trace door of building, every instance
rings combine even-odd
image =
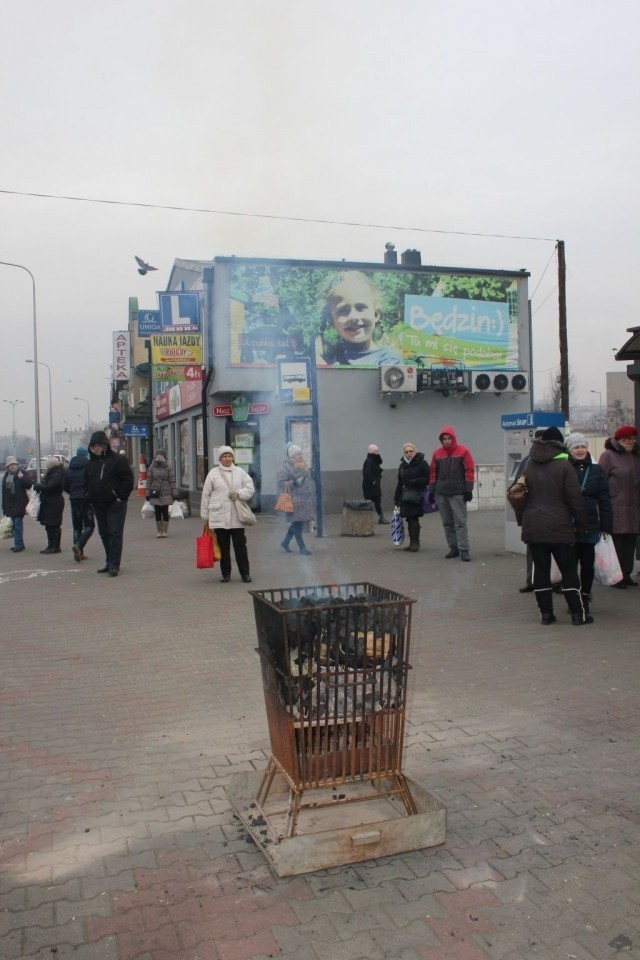
[[[226,443],[234,449],[236,464],[244,469],[252,478],[256,491],[253,503],[254,512],[261,512],[261,478],[260,455],[260,437],[259,422],[257,418],[250,418],[246,421],[237,422],[228,417],[226,424]]]

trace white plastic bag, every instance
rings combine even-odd
[[[612,586],[623,579],[623,575],[613,541],[610,536],[603,534],[595,547],[594,576],[595,580],[606,586]]]
[[[141,515],[143,519],[151,519],[155,517],[155,511],[154,507],[150,503],[150,502],[145,500],[142,506]]]
[[[174,500],[169,512],[170,519],[184,519],[182,507],[179,501]]]
[[[40,494],[32,489],[27,490],[28,499],[28,503],[26,507],[26,513],[32,520],[38,520],[41,502]]]
[[[13,521],[11,517],[6,516],[2,516],[0,520],[0,539],[10,539],[13,534]]]

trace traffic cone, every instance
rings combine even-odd
[[[137,489],[137,496],[142,497],[146,497],[147,493],[147,470],[145,458],[143,454],[139,454],[139,469]]]

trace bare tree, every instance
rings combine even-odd
[[[624,424],[635,424],[634,412],[628,407],[623,404],[622,400],[617,399],[607,406],[607,424],[611,433],[615,432],[616,429]]]
[[[547,388],[540,404],[540,409],[544,410],[562,412],[562,399],[560,369],[558,368],[549,372]],[[574,402],[577,383],[574,373],[569,368],[569,395],[570,405],[573,406]]]

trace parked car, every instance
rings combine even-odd
[[[36,474],[37,458],[34,457],[30,459],[24,473],[34,482],[36,481]],[[41,476],[47,470],[47,462],[49,458],[43,457],[41,460],[41,465],[40,470]],[[69,459],[65,456],[61,454],[55,454],[63,464],[65,468],[69,465]]]

